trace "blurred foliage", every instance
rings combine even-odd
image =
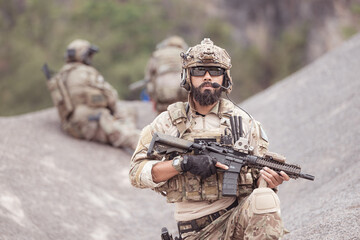
[[[218,16],[211,16],[204,6],[196,1],[162,0],[145,0],[141,1],[129,0],[51,0],[47,1],[35,0],[0,0],[0,103],[0,116],[6,116],[29,112],[53,106],[45,84],[45,78],[40,70],[43,63],[47,62],[52,70],[57,71],[64,64],[64,53],[67,45],[76,38],[85,39],[100,47],[100,51],[93,60],[93,64],[118,91],[121,99],[134,99],[139,98],[128,91],[128,85],[143,78],[145,65],[158,42],[171,35],[175,34],[183,37],[190,46],[197,44],[205,37],[210,37],[217,45],[226,49],[232,57],[233,67],[231,71],[235,84],[232,95],[235,101],[241,101],[297,70],[305,64],[304,50],[306,46],[308,25],[300,25],[287,29],[281,29],[280,34],[276,36],[269,51],[261,51],[253,45],[244,45],[233,37],[234,26]],[[352,34],[348,28],[344,34]],[[352,10],[358,12],[357,4]]]
[[[342,30],[342,34],[345,39],[347,39],[351,37],[357,33],[357,29],[355,27],[351,26],[345,26],[347,27],[343,27]]]
[[[360,3],[358,3],[354,2],[356,3],[351,3],[350,8],[352,13],[356,14],[356,15],[360,16]]]

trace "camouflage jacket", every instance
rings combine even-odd
[[[93,67],[82,63],[68,63],[62,67],[62,69],[52,78],[47,83],[54,104],[57,108],[62,122],[67,121],[69,117],[78,105],[85,105],[92,108],[107,108],[114,114],[116,114],[116,103],[118,99],[117,91],[108,83],[104,79],[102,75]]]
[[[169,106],[168,111],[162,113],[149,125],[143,129],[137,148],[132,157],[131,162],[131,167],[129,175],[132,185],[141,188],[150,188],[167,196],[168,202],[180,202],[185,200],[196,201],[214,201],[222,198],[221,190],[222,182],[222,173],[218,173],[206,179],[202,179],[189,173],[179,174],[164,182],[158,183],[152,182],[151,170],[153,165],[159,162],[169,160],[160,155],[155,159],[149,159],[146,154],[151,140],[154,133],[158,132],[191,140],[198,137],[217,137],[224,129],[230,125],[229,120],[229,116],[236,115],[242,116],[243,122],[243,130],[249,140],[249,144],[254,147],[254,154],[261,156],[267,151],[268,145],[268,141],[266,137],[262,132],[260,124],[251,118],[243,111],[237,108],[228,100],[221,99],[217,105],[205,116],[198,115],[194,109],[192,104],[187,108],[187,103],[178,102]],[[255,187],[255,181],[259,176],[259,171],[244,167],[239,178],[239,189],[238,196],[242,196],[249,195]]]

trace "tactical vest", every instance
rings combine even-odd
[[[181,72],[182,67],[179,55],[183,50],[179,48],[173,47],[169,47],[161,49],[160,49],[154,52],[153,56],[156,60],[157,66],[156,64],[156,69],[157,75],[160,75],[165,74],[169,72]]]
[[[72,68],[69,72],[72,71],[70,78],[68,73],[65,80],[69,86],[68,89],[72,104],[76,107],[76,106],[81,105],[85,105],[89,107],[95,108],[108,107],[108,101],[104,92],[105,88],[105,83],[103,78],[97,70],[90,66],[82,64],[81,65],[77,65],[76,69]]]
[[[60,118],[63,123],[68,121],[76,106],[83,105],[94,108],[104,107],[108,107],[108,101],[104,93],[104,86],[95,83],[102,77],[94,68],[85,65],[81,63],[70,63],[72,64],[67,64],[62,68],[62,70],[46,83],[50,92],[55,107],[57,107]],[[69,73],[75,74],[79,74],[79,77],[74,76],[69,80]],[[72,72],[75,70],[80,70],[77,72]]]
[[[159,187],[155,189],[166,196],[168,202],[180,202],[185,200],[194,201],[207,201],[211,202],[222,198],[222,194],[223,172],[218,171],[216,174],[212,175],[208,178],[204,179],[189,172],[177,175],[170,179],[163,185]],[[234,111],[234,105],[227,100],[221,99],[219,112],[221,125],[220,128],[208,130],[199,130],[191,131],[191,126],[186,128],[188,104],[179,102],[169,106],[168,112],[173,123],[178,129],[178,137],[192,141],[197,138],[210,138],[219,141],[222,134],[223,136],[225,129],[230,127],[229,120]],[[240,174],[239,173],[237,196],[242,197],[249,195],[255,187],[255,179],[257,179],[259,174],[258,170],[243,167]]]
[[[177,101],[187,101],[187,93],[184,89],[180,87],[180,78],[182,67],[181,62],[179,57],[181,52],[184,50],[174,47],[165,47],[167,48],[160,49],[154,52],[152,59],[155,63],[155,69],[151,69],[150,80],[147,86],[147,90],[151,98],[155,101],[157,105],[156,107],[159,112],[166,110],[168,105]]]

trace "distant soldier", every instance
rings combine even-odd
[[[179,79],[182,69],[182,64],[179,57],[181,52],[187,49],[187,45],[183,39],[177,36],[172,36],[159,43],[155,52],[153,52],[152,56],[147,65],[145,72],[145,79],[147,82],[146,88],[151,100],[154,104],[155,109],[159,113],[165,111],[170,104],[180,101],[187,101],[187,93],[182,87],[181,89]]]
[[[135,123],[130,123],[120,117],[120,113],[116,106],[118,99],[117,91],[108,83],[104,79],[102,75],[91,65],[92,56],[98,51],[98,48],[92,45],[88,41],[79,39],[69,43],[65,56],[67,62],[56,75],[47,81],[47,86],[50,91],[53,102],[57,108],[61,120],[62,128],[73,137],[110,144],[116,147],[129,147],[135,149],[139,136],[139,132],[135,127]]]

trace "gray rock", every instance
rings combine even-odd
[[[284,239],[360,239],[360,176],[358,172],[360,151],[360,133],[359,129],[360,119],[360,62],[358,58],[360,54],[360,35],[357,35],[337,49],[325,55],[312,64],[244,102],[242,106],[253,114],[254,118],[261,122],[270,138],[270,150],[284,154],[289,162],[300,164],[303,171],[316,176],[315,181],[299,180],[284,183],[280,188],[279,194],[282,201],[282,215],[287,228],[291,233]]]
[[[176,226],[173,220],[173,209],[162,196],[150,190],[140,190],[131,186],[128,177],[129,163],[131,155],[126,151],[102,144],[74,139],[62,132],[55,108],[15,117],[0,118],[0,239],[19,240],[45,240],[52,239],[87,240],[144,239],[159,239],[161,226],[168,226],[170,230],[176,231]],[[143,108],[147,113],[147,123],[151,121],[151,103],[142,103],[134,106]],[[147,124],[143,118],[140,124]]]

